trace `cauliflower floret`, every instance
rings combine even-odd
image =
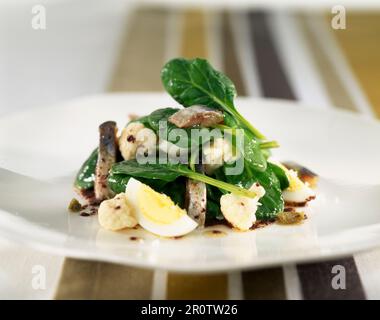
[[[147,157],[148,155],[152,155],[156,147],[157,141],[157,137],[154,131],[148,128],[143,128],[137,133],[136,138],[137,149],[136,152],[136,157]]]
[[[259,204],[259,199],[265,195],[265,189],[257,183],[254,183],[249,190],[256,193],[256,197],[252,198],[230,194],[223,195],[220,199],[221,211],[226,220],[239,230],[246,231],[250,229],[256,220],[256,214],[257,208]]]
[[[173,163],[177,163],[174,161],[177,161],[184,164],[188,157],[188,150],[189,149],[180,147],[173,143],[166,140],[161,140],[160,138],[159,147],[160,151],[166,154],[168,158],[168,160],[173,161]]]
[[[146,127],[141,123],[137,122],[133,122],[129,124],[122,130],[122,131],[121,135],[119,139],[119,149],[124,159],[127,160],[134,159],[136,154],[136,152],[138,145],[136,141],[136,137],[138,132]]]
[[[102,202],[99,208],[98,213],[98,220],[101,226],[106,229],[114,231],[119,230],[126,228],[131,228],[135,227],[138,223],[133,210],[132,206],[130,206],[124,193],[120,193],[112,199],[106,200]]]
[[[222,166],[224,162],[230,162],[235,161],[236,157],[233,153],[232,144],[223,138],[218,138],[203,148],[204,159],[203,160],[204,167],[206,174],[210,174],[218,168]]]

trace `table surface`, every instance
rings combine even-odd
[[[47,6],[47,30],[31,29],[31,4],[7,7],[0,11],[0,116],[43,105],[48,105],[79,96],[108,91],[158,91],[162,89],[157,75],[164,61],[178,55],[187,57],[202,56],[208,58],[216,67],[225,71],[236,82],[239,95],[284,98],[328,108],[332,105],[374,117],[380,115],[380,94],[375,85],[380,74],[380,46],[376,37],[380,32],[380,13],[348,12],[346,30],[331,29],[329,14],[293,12],[271,12],[203,10],[144,8],[136,10],[119,0],[93,1],[81,1],[53,2]],[[275,298],[286,299],[341,298],[380,299],[380,249],[331,262],[288,266],[248,272],[200,276],[169,274],[163,271],[151,271],[147,277],[152,283],[148,288],[146,283],[134,281],[145,271],[108,264],[83,262],[35,251],[0,238],[0,299],[43,299],[75,297],[110,298],[108,283],[115,273],[124,273],[126,285],[135,288],[135,297],[119,291],[117,297],[132,298]],[[345,266],[347,274],[347,288],[343,292],[331,289],[331,267],[338,264]],[[77,269],[95,271],[98,287],[97,292],[80,291],[91,280],[82,275],[78,280],[72,271]],[[46,271],[46,288],[32,289],[35,266],[43,266]],[[75,288],[66,286],[68,277],[79,284]]]

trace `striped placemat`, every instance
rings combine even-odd
[[[330,26],[330,16],[321,14],[253,11],[233,12],[190,10],[172,10],[144,7],[135,11],[128,22],[109,91],[161,91],[162,87],[158,76],[163,63],[174,56],[205,57],[214,65],[228,74],[236,85],[240,96],[257,96],[295,100],[328,109],[330,105],[372,116],[380,113],[380,91],[376,89],[380,73],[380,43],[377,38],[380,33],[380,13],[360,13],[348,14],[346,30],[333,30]],[[187,275],[141,269],[107,263],[82,261],[69,258],[65,260],[60,281],[55,295],[56,299],[351,299],[380,298],[380,277],[376,270],[380,265],[380,250],[332,261],[319,263],[291,265],[261,270],[216,274]],[[334,290],[331,284],[332,268],[336,265],[344,266],[346,271],[346,290]]]

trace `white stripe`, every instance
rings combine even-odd
[[[241,272],[232,272],[228,273],[228,299],[231,300],[242,300],[243,298],[242,276]]]
[[[336,69],[342,84],[350,95],[355,105],[362,114],[372,117],[374,116],[374,112],[369,103],[359,84],[354,76],[346,59],[335,40],[333,34],[328,30],[326,21],[322,15],[312,15],[308,15],[306,20],[309,25],[311,31],[314,35],[318,44],[332,64]]]
[[[283,267],[284,280],[285,286],[286,296],[288,300],[301,300],[302,298],[301,287],[296,265],[292,264],[294,265],[287,265]]]
[[[164,59],[165,57],[165,62],[178,56],[180,51],[180,45],[181,29],[183,22],[183,14],[181,14],[176,10],[171,10],[168,14],[167,22],[166,27],[166,41]]]
[[[311,54],[310,50],[304,38],[304,35],[300,29],[299,22],[294,15],[283,12],[276,12],[268,16],[268,20],[276,50],[280,60],[291,86],[294,90],[297,98],[308,105],[326,109],[329,108],[330,100],[323,84],[321,78]]]
[[[257,62],[253,48],[253,42],[247,14],[243,13],[234,13],[229,15],[229,22],[230,22],[232,31],[234,44],[236,48],[237,59],[238,67],[240,68],[243,81],[247,91],[247,95],[257,97],[261,95],[261,87],[257,69],[256,66],[256,62]]]
[[[378,249],[372,251],[360,253],[354,256],[356,264],[367,298],[371,300],[379,300],[380,298],[380,250]]]
[[[168,272],[163,270],[155,270],[154,273],[152,286],[151,299],[154,300],[162,300],[166,299],[167,289],[167,284]]]
[[[216,12],[207,12],[205,17],[206,29],[206,40],[207,46],[208,58],[215,69],[223,71],[223,59],[222,36],[222,25],[221,14]]]

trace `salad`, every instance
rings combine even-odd
[[[100,226],[113,231],[139,226],[159,236],[170,237],[182,236],[210,224],[223,223],[243,232],[269,222],[296,223],[306,218],[299,209],[316,197],[311,185],[315,176],[304,169],[281,163],[271,158],[271,149],[279,147],[277,141],[271,141],[240,114],[235,104],[236,88],[227,76],[213,68],[207,60],[198,58],[189,60],[178,57],[166,63],[162,69],[161,77],[164,88],[182,107],[178,108],[168,107],[160,108],[148,115],[133,117],[119,133],[115,121],[104,122],[99,127],[99,144],[83,164],[75,179],[74,188],[86,204],[82,206],[75,198],[70,205],[70,210],[86,212],[82,215],[97,213]]]

